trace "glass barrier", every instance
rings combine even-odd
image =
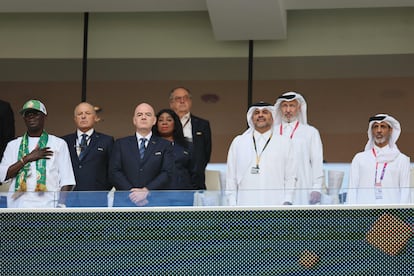
[[[320,201],[315,204],[296,204],[294,197],[296,193],[312,194],[312,190],[246,190],[232,191],[210,190],[155,190],[147,192],[111,191],[100,191],[44,192],[27,192],[23,193],[7,192],[0,192],[0,208],[97,208],[102,207],[106,208],[127,207],[179,207],[190,206],[194,207],[203,206],[275,206],[292,205],[296,206],[311,205],[324,205],[328,206],[341,205],[376,205],[399,204],[403,205],[414,204],[414,188],[397,189],[383,188],[379,190],[374,188],[353,190],[348,189],[344,192],[337,186],[325,188],[320,194]]]

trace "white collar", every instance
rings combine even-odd
[[[87,134],[88,138],[89,137],[93,134],[94,130],[93,128],[89,129],[87,132],[83,132],[78,129],[77,130],[77,137],[79,138],[83,137],[80,135],[84,134]]]
[[[152,133],[151,131],[148,135],[144,136],[143,136],[136,132],[136,137],[139,142],[141,138],[143,138],[147,139],[148,142],[151,138],[152,134]]]
[[[296,124],[298,121],[298,119],[296,119],[290,122],[287,122],[282,120],[282,125],[283,127],[287,126],[291,126]]]
[[[388,144],[383,147],[378,147],[378,146],[374,144],[374,148],[377,153],[387,150],[390,148],[389,144]]]
[[[181,116],[181,121],[185,121],[184,122],[189,119],[191,114],[190,113],[189,111],[187,114],[185,114],[182,118]]]
[[[255,138],[255,139],[264,138],[265,140],[269,139],[272,134],[272,129],[269,130],[264,133],[261,133],[256,130],[254,130],[253,134]]]

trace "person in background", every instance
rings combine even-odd
[[[276,134],[273,126],[274,106],[270,103],[260,102],[250,106],[247,115],[247,121],[250,128],[242,134],[234,138],[231,144],[228,152],[225,190],[227,205],[289,205],[293,203],[296,180],[296,165],[292,151],[290,139]]]
[[[43,103],[38,100],[28,100],[20,111],[28,131],[21,137],[19,137],[9,142],[4,153],[0,166],[0,181],[11,181],[7,203],[8,208],[44,208],[65,207],[66,192],[71,191],[76,183],[72,168],[70,156],[66,142],[62,139],[47,133],[44,127],[47,116],[47,112]]]
[[[324,176],[323,167],[323,147],[319,132],[316,128],[307,123],[307,105],[305,100],[302,95],[296,92],[287,92],[278,97],[275,104],[276,115],[275,120],[275,135],[284,136],[292,140],[295,157],[298,163],[297,169],[298,169],[297,175],[298,179],[295,195],[294,203],[299,205],[316,204],[321,201],[321,193]]]
[[[8,142],[15,138],[15,127],[14,114],[12,109],[9,103],[5,101],[1,100],[0,101],[0,160],[1,160],[5,149]]]
[[[353,159],[351,165],[347,198],[347,204],[406,204],[410,203],[410,158],[404,154],[400,152],[396,144],[401,132],[400,123],[393,117],[387,114],[377,114],[369,119],[368,132],[368,141],[363,152],[357,153]]]
[[[195,173],[192,178],[194,178],[192,182],[197,184],[199,189],[206,189],[205,178],[205,169],[210,160],[212,147],[211,132],[209,121],[196,116],[191,113],[192,103],[192,97],[189,89],[182,87],[176,87],[170,91],[169,99],[170,107],[179,117],[182,125],[185,138],[191,143],[193,164]]]
[[[70,194],[67,201],[67,205],[73,207],[103,207],[107,206],[107,191],[111,190],[112,186],[109,181],[108,174],[109,161],[114,141],[113,137],[99,132],[95,131],[94,127],[98,119],[94,106],[86,102],[82,102],[75,107],[74,112],[74,121],[77,128],[76,132],[66,135],[62,137],[68,145],[74,173],[76,181],[76,185],[74,189],[75,193]],[[85,191],[95,191],[91,193]]]
[[[146,103],[141,103],[136,106],[133,117],[133,121],[136,131],[134,135],[118,139],[115,141],[111,156],[109,170],[110,181],[117,190],[114,197],[114,206],[144,206],[150,203],[148,198],[151,190],[171,190],[171,182],[174,165],[173,147],[170,142],[152,134],[152,127],[156,124],[156,119],[153,107]],[[117,191],[128,191],[127,196]]]

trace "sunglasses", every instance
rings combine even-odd
[[[34,110],[27,110],[26,112],[25,110],[23,117],[38,116],[44,113],[40,112],[42,111]]]

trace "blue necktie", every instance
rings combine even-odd
[[[80,143],[80,148],[79,159],[82,159],[84,152],[87,147],[87,136],[89,135],[85,134],[80,135],[82,136]]]
[[[146,147],[145,148],[145,144],[147,140],[146,138],[140,138],[140,147],[139,145],[140,158],[143,159]]]

